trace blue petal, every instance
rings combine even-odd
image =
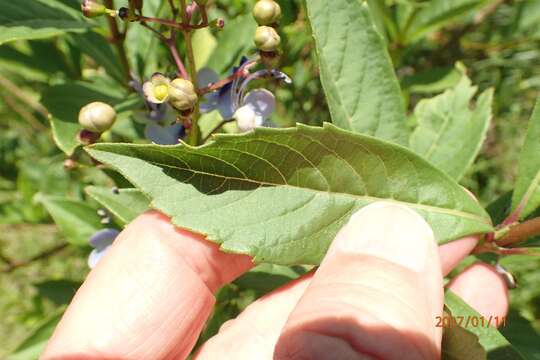
[[[90,254],[87,262],[89,267],[92,269],[94,268],[107,252],[110,246],[100,249],[94,249]]]
[[[89,241],[92,247],[96,249],[102,249],[111,245],[120,232],[115,229],[108,228],[99,231],[93,234]]]
[[[276,102],[275,97],[271,92],[265,89],[255,89],[246,94],[245,99],[244,97],[243,105],[247,105],[251,107],[255,112],[260,119],[261,125],[263,121],[271,116],[275,109]]]
[[[234,113],[236,110],[233,101],[232,97],[232,93],[230,91],[223,95],[224,96],[219,95],[218,105],[218,109],[223,119],[230,119],[233,117]]]
[[[197,84],[199,88],[202,88],[207,86],[219,80],[219,75],[214,71],[208,68],[203,68],[198,72],[197,77]]]
[[[217,109],[219,102],[219,95],[217,92],[213,92],[207,94],[203,96],[204,101],[200,103],[200,111],[203,113],[207,113]]]

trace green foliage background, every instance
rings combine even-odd
[[[434,96],[457,84],[463,67],[480,92],[494,87],[493,121],[478,159],[461,180],[461,184],[473,191],[484,206],[512,189],[516,173],[517,160],[531,111],[540,88],[540,0],[481,1],[461,0],[459,9],[450,11],[442,6],[438,17],[421,11],[429,1],[371,0],[369,4],[380,31],[384,36],[403,91],[411,130],[418,121],[413,110],[421,99]],[[54,144],[46,116],[48,111],[53,114],[53,123],[65,121],[83,104],[100,96],[111,96],[123,102],[125,92],[115,79],[123,77],[117,61],[110,62],[115,50],[100,36],[105,25],[88,32],[85,27],[73,26],[68,34],[52,37],[45,32],[42,39],[8,42],[0,47],[0,255],[21,263],[42,252],[74,241],[57,230],[43,204],[60,196],[84,201],[93,212],[100,207],[93,199],[84,193],[87,184],[109,186],[109,181],[102,173],[91,168],[73,172],[65,171],[63,165],[65,155]],[[18,348],[27,350],[12,357],[19,359],[34,358],[52,325],[88,271],[85,264],[89,248],[68,246],[27,266],[0,261],[0,359]],[[278,108],[273,120],[283,126],[292,126],[297,121],[319,126],[330,117],[320,82],[316,55],[304,4],[300,1],[283,0],[284,19],[280,29],[284,46],[281,69],[295,80],[291,87],[269,86],[278,98]],[[225,18],[227,26],[221,33],[200,32],[195,43],[201,66],[207,65],[225,74],[243,53],[252,51],[251,36],[254,24],[248,15],[254,1],[234,0],[217,0],[213,13]],[[502,261],[518,278],[521,287],[511,292],[513,310],[503,333],[517,342],[530,343],[524,336],[539,336],[533,332],[540,330],[540,259],[513,257]],[[269,289],[258,289],[248,276],[223,289],[218,296],[221,305],[203,337],[209,336],[223,320],[235,315],[253,299]],[[130,34],[136,41],[129,51],[130,60],[139,74],[148,76],[157,69],[170,69],[168,54],[150,36],[134,26]],[[134,138],[142,131],[136,127],[118,125],[112,136],[117,140]],[[304,271],[284,269],[267,282],[272,288]],[[146,0],[151,13],[163,13],[167,10],[157,0]],[[55,1],[76,13],[80,2],[75,0]],[[0,13],[15,1],[0,0]],[[93,88],[79,83],[92,78]],[[540,351],[531,348],[529,353],[540,358]],[[20,1],[20,7],[31,6],[29,1]],[[73,144],[64,144],[66,149],[73,149]],[[0,36],[0,43],[10,40]],[[23,343],[29,334],[35,336]],[[0,14],[0,30],[4,20]]]

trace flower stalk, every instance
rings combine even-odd
[[[117,50],[123,70],[124,76],[128,82],[131,77],[130,72],[130,68],[129,61],[127,57],[127,53],[125,47],[125,41],[126,33],[121,33],[120,31],[115,17],[107,16],[109,27],[111,34],[111,40],[115,46]],[[105,0],[104,3],[107,8],[114,9],[114,0]]]

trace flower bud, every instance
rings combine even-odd
[[[246,132],[255,129],[257,126],[257,115],[251,106],[245,105],[236,110],[233,116],[237,123],[238,128],[242,132]]]
[[[147,100],[152,103],[158,104],[166,102],[169,98],[170,83],[170,79],[159,73],[156,73],[152,75],[151,79],[143,84],[143,91]]]
[[[113,125],[116,119],[116,113],[114,109],[109,105],[101,102],[93,102],[81,108],[78,118],[79,122],[85,130],[95,133],[102,133],[110,129]]]
[[[169,90],[169,101],[172,106],[179,111],[183,111],[193,109],[198,101],[198,97],[194,87],[193,83],[187,80],[181,78],[177,78],[171,82]]]
[[[271,52],[276,51],[280,44],[281,39],[277,32],[274,28],[267,26],[259,26],[256,31],[255,36],[255,44],[259,50],[267,52]]]
[[[281,8],[279,4],[273,0],[259,0],[255,5],[253,9],[253,15],[255,19],[259,25],[269,25],[277,23],[281,17]]]
[[[84,0],[81,4],[81,8],[83,13],[85,17],[90,17],[88,18],[96,17],[104,15],[108,13],[108,9],[103,5],[93,0]]]

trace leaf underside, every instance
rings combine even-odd
[[[258,129],[254,132],[242,135],[221,135],[215,137],[215,142],[196,148],[183,144],[171,146],[121,144],[98,144],[86,149],[94,158],[118,170],[151,200],[151,206],[171,216],[174,224],[207,236],[209,240],[219,243],[224,251],[251,255],[255,261],[282,264],[318,264],[338,231],[355,211],[372,202],[386,200],[410,206],[421,214],[433,228],[437,240],[442,243],[470,234],[491,231],[489,216],[458,184],[417,155],[406,149],[371,137],[351,133],[327,124],[324,128],[301,125],[288,129]]]
[[[306,4],[319,59],[321,79],[334,124],[345,129],[380,138],[404,145],[408,144],[409,133],[406,124],[406,113],[399,85],[384,40],[376,30],[367,5],[357,0],[336,0],[331,2],[324,0],[309,0]]]

